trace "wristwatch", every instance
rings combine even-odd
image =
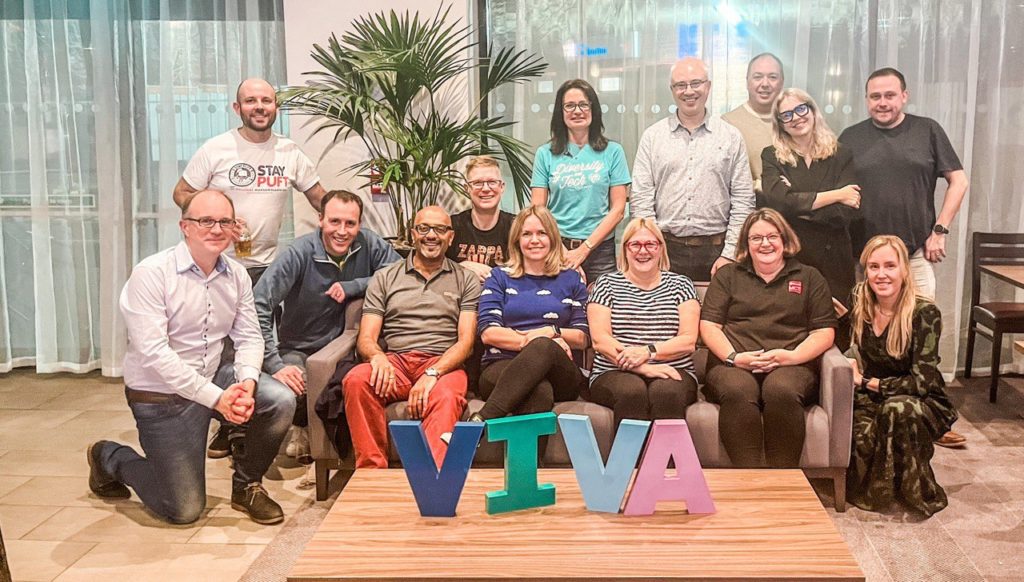
[[[562,337],[562,330],[558,325],[552,324],[553,332],[553,338],[558,338]]]
[[[649,353],[649,357],[650,359],[654,359],[657,354],[657,349],[655,345],[656,344],[650,343],[652,344],[647,344],[646,348]]]
[[[863,376],[860,385],[861,388],[866,391],[870,390],[869,386],[868,386],[870,379],[869,377]]]
[[[735,367],[735,360],[738,352],[734,351],[725,359],[724,363],[729,367]]]
[[[440,374],[439,370],[433,367],[430,367],[425,370],[424,374],[431,377],[435,378],[439,378],[441,374]]]
[[[939,234],[945,235],[950,233],[948,228],[940,224],[936,223],[933,228],[933,232]]]

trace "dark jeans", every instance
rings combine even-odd
[[[603,373],[591,382],[589,400],[612,409],[614,413],[616,428],[623,419],[647,420],[670,419],[685,419],[686,408],[697,400],[697,382],[687,371],[679,370],[682,380],[655,378],[648,378],[632,372],[615,370]]]
[[[100,453],[102,468],[133,489],[147,507],[171,523],[191,523],[199,518],[206,504],[205,482],[206,440],[211,418],[222,419],[219,413],[200,404],[176,395],[168,395],[159,402],[136,402],[129,398],[129,405],[135,417],[141,446],[146,456],[141,456],[131,447],[111,442],[106,443]],[[264,373],[256,390],[256,408],[246,427],[244,455],[234,459],[233,490],[240,490],[250,483],[260,482],[276,455],[294,414],[295,398],[291,391],[267,381],[268,376]],[[231,367],[222,366],[214,381],[223,388],[231,383],[233,375]]]
[[[559,345],[549,338],[533,339],[515,358],[485,363],[479,382],[480,397],[487,401],[479,413],[485,419],[499,418],[512,414],[527,414],[552,411],[555,402],[575,400],[586,382],[578,367],[566,354]]]
[[[581,265],[586,277],[588,285],[592,284],[602,275],[615,272],[617,268],[616,261],[615,240],[613,236],[595,246]],[[582,244],[582,240],[568,239],[563,237],[562,240],[567,249],[573,250]]]
[[[724,234],[704,237],[678,237],[663,231],[666,242],[666,248],[670,262],[670,270],[675,273],[685,275],[695,282],[711,281],[711,268],[721,255],[724,245]]]
[[[818,360],[804,365],[780,367],[767,374],[755,374],[746,370],[721,364],[713,356],[709,358],[710,369],[707,374],[704,392],[708,402],[720,404],[719,429],[722,442],[733,464],[738,467],[756,467],[761,465],[762,441],[767,465],[773,468],[798,468],[805,437],[804,408],[818,400]]]

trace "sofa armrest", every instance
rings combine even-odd
[[[315,410],[316,403],[326,388],[340,361],[354,352],[358,334],[358,315],[361,311],[362,299],[358,299],[346,306],[346,331],[309,357],[306,362],[307,384],[307,409],[309,421],[309,437],[311,453],[314,459],[337,458],[337,453],[326,432],[323,424]]]
[[[853,398],[854,394],[852,366],[843,354],[834,346],[823,354],[821,361],[820,403],[829,418],[830,436],[830,445],[829,458],[831,467],[848,467],[851,454]]]

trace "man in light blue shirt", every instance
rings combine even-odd
[[[205,445],[211,417],[248,425],[244,453],[235,459],[230,505],[263,525],[283,521],[283,513],[260,483],[276,454],[294,413],[295,399],[287,388],[262,381],[256,390],[265,347],[257,320],[249,276],[239,263],[221,254],[231,243],[236,224],[231,200],[221,191],[207,190],[196,193],[183,204],[180,225],[185,241],[143,260],[134,269],[120,296],[120,305],[130,339],[124,365],[127,401],[137,422],[144,458],[131,447],[110,441],[98,441],[88,447],[89,487],[98,497],[128,498],[130,486],[150,510],[171,523],[196,522],[205,507]],[[236,349],[233,362],[220,365],[224,337],[231,337]]]
[[[721,266],[733,260],[739,231],[746,217],[754,210],[755,202],[748,159],[742,135],[735,127],[710,114],[705,106],[712,86],[704,62],[691,56],[680,61],[672,68],[670,85],[677,108],[676,115],[655,123],[644,132],[636,155],[633,176],[632,215],[640,217],[653,217],[665,236],[672,270],[696,281],[708,281]]]

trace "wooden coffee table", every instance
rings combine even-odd
[[[357,470],[289,574],[289,581],[388,578],[431,579],[509,577],[534,580],[562,578],[608,579],[637,577],[787,580],[864,580],[863,573],[800,470],[706,470],[706,477],[718,510],[714,515],[689,515],[680,503],[662,503],[654,516],[634,517],[586,511],[572,469],[541,469],[538,482],[556,484],[557,503],[553,506],[497,515],[485,514],[484,493],[504,487],[502,469],[471,469],[455,518],[421,518],[403,470]]]

